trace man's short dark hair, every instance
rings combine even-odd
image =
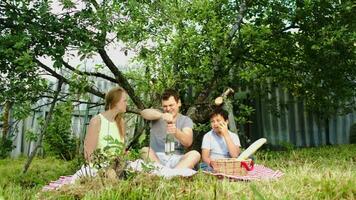
[[[177,91],[173,89],[169,89],[165,90],[161,97],[161,100],[168,100],[172,95],[177,103],[178,102],[180,98],[179,99],[179,95]]]
[[[219,115],[221,115],[224,119],[225,121],[228,120],[228,112],[226,110],[219,108],[215,109],[210,115],[210,119],[211,119],[216,116]]]

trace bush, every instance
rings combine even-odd
[[[6,138],[0,141],[0,159],[3,159],[9,156],[11,151],[15,148],[11,139]]]
[[[64,103],[58,104],[54,111],[52,119],[47,128],[44,139],[44,149],[46,154],[49,155],[66,160],[71,160],[75,157],[77,148],[77,139],[73,137],[71,130],[71,125],[72,113],[73,109],[72,102],[69,101]]]

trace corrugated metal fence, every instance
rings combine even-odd
[[[32,141],[27,139],[27,132],[30,131],[38,134],[40,131],[39,118],[45,119],[44,118],[49,110],[49,106],[43,106],[40,111],[34,113],[26,119],[16,122],[10,119],[11,127],[10,132],[13,137],[13,144],[16,146],[11,153],[11,157],[16,157],[20,155],[29,155],[32,151],[36,144]],[[99,113],[104,110],[103,106],[92,108],[88,108],[89,104],[80,104],[74,107],[72,121],[72,129],[71,131],[73,135],[83,141],[88,123],[91,117]],[[137,117],[133,115],[128,114],[125,118],[127,121],[127,138],[130,139],[133,135],[135,130],[133,125],[136,123]],[[95,80],[96,86],[100,91],[106,91],[116,85],[105,80],[99,78]],[[43,98],[36,104],[41,105],[48,104],[50,103],[47,98]],[[99,97],[92,95],[90,96],[91,102],[98,102],[102,100]],[[64,85],[61,91],[68,91],[68,85]],[[55,89],[57,83],[54,83],[52,87]]]
[[[11,130],[14,136],[13,140],[13,144],[16,146],[11,153],[11,157],[16,157],[20,155],[29,155],[36,145],[35,142],[28,140],[26,135],[28,131],[36,133],[40,132],[39,118],[43,118],[45,116],[46,110],[41,111],[43,112],[36,112],[31,116],[24,120],[20,121],[13,126]],[[90,119],[95,115],[104,110],[101,107],[90,110],[92,111],[88,112],[85,110],[77,110],[73,113],[71,131],[74,136],[82,141],[85,135],[87,126]],[[127,115],[125,118],[127,122],[127,141],[129,141],[133,136],[135,129],[134,124],[136,123],[137,117],[134,115],[126,114]]]
[[[350,113],[343,115],[334,115],[326,119],[320,119],[320,117],[312,113],[306,111],[304,102],[298,100],[279,88],[276,88],[271,95],[275,98],[277,105],[281,104],[287,105],[279,108],[278,116],[269,109],[265,99],[257,99],[255,108],[256,110],[252,125],[251,126],[250,133],[246,133],[254,140],[263,137],[267,138],[270,144],[275,145],[291,144],[300,147],[320,146],[330,144],[346,144],[350,143],[350,129],[353,124],[356,123],[356,112]]]

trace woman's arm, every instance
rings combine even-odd
[[[99,116],[93,117],[90,121],[87,132],[86,137],[84,143],[84,155],[86,160],[89,161],[91,160],[91,156],[94,151],[96,148],[98,141],[100,129],[101,122]]]

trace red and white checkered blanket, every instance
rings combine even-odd
[[[205,172],[207,173],[215,176],[221,179],[226,178],[232,181],[251,181],[268,180],[272,180],[280,178],[284,173],[278,170],[275,171],[262,165],[255,164],[253,170],[247,172],[247,175],[241,176],[236,176],[228,175],[221,173],[215,173]]]
[[[60,188],[60,187],[64,185],[73,183],[74,181],[74,175],[70,175],[72,176],[61,176],[58,180],[54,181],[52,181],[47,185],[42,188],[42,191],[56,190]]]
[[[278,170],[275,171],[262,165],[255,164],[254,167],[253,171],[248,171],[247,175],[243,176],[233,176],[220,173],[215,173],[205,172],[205,173],[213,175],[221,179],[226,178],[227,178],[232,181],[251,181],[268,180],[272,180],[280,178],[284,173]],[[73,176],[61,176],[58,180],[54,181],[51,181],[48,185],[44,186],[42,190],[44,191],[55,190],[59,189],[62,186],[68,184],[72,184],[79,177],[75,175],[71,175]]]

